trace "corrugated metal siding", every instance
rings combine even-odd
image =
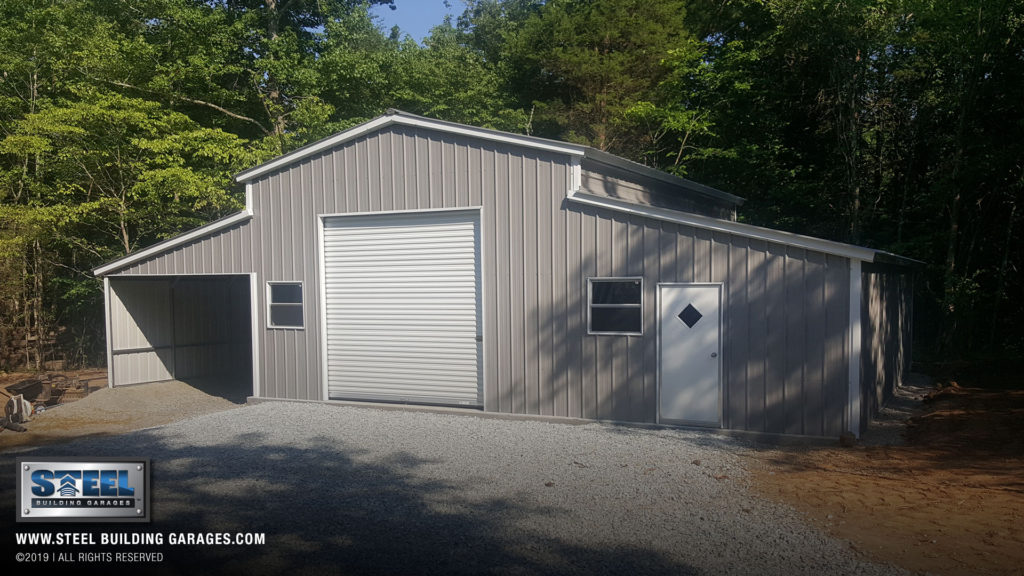
[[[484,402],[489,411],[652,422],[656,417],[656,283],[661,282],[724,282],[723,373],[726,427],[761,431],[837,435],[845,429],[848,265],[847,259],[566,203],[571,168],[567,157],[406,127],[390,127],[253,182],[256,217],[249,225],[259,282],[298,280],[305,285],[304,330],[264,330],[261,369],[263,396],[320,400],[320,331],[317,238],[318,215],[483,206]],[[642,276],[645,282],[643,336],[587,336],[586,278],[592,276]],[[260,311],[266,309],[265,292],[258,293]]]
[[[485,293],[483,299],[495,298],[496,307],[485,307],[485,325],[508,324],[513,305],[517,311],[518,336],[523,334],[523,290],[516,291],[517,304],[511,304],[509,267],[489,264],[487,254],[494,252],[499,241],[508,249],[510,228],[507,223],[508,209],[516,209],[518,239],[513,242],[521,266],[527,253],[523,251],[522,227],[525,216],[521,208],[523,180],[545,179],[547,204],[555,207],[550,190],[557,187],[563,198],[568,186],[568,166],[566,157],[405,127],[394,127],[354,141],[253,183],[256,217],[253,221],[254,253],[264,255],[256,265],[260,281],[301,280],[306,287],[305,330],[265,330],[261,379],[264,396],[319,399],[322,394],[319,382],[320,362],[318,296],[316,231],[318,215],[486,206],[482,215],[484,290],[492,290],[499,274],[506,278],[501,298]],[[521,337],[514,340],[507,335],[484,337],[485,357],[514,353],[519,361],[504,364],[501,369],[515,370],[520,383],[525,378],[526,344]],[[498,382],[497,366],[486,366],[485,382]],[[517,400],[525,410],[526,390],[519,384]],[[539,249],[535,243],[529,261],[535,259]],[[539,396],[539,386],[534,378],[533,396]],[[498,391],[485,391],[485,397],[497,397]],[[265,296],[261,291],[259,306],[265,308]],[[525,290],[526,280],[519,277],[520,286]]]
[[[224,375],[247,381],[251,373],[249,282],[247,277],[188,278],[172,282],[175,354],[175,377],[181,379]]]
[[[211,376],[229,376],[242,380],[249,380],[251,373],[248,285],[248,277],[217,276],[211,278],[161,279],[111,278],[111,311],[114,384],[119,385]]]
[[[877,413],[879,408],[893,395],[895,387],[902,384],[904,375],[910,371],[913,294],[913,277],[911,271],[884,265],[864,264],[862,268],[862,348],[861,381],[863,393],[862,406],[862,430]]]
[[[111,278],[110,315],[113,357],[114,385],[122,385],[166,380],[173,378],[173,332],[171,318],[169,283],[163,280],[121,281]]]
[[[721,219],[736,220],[735,208],[732,203],[695,192],[684,192],[675,187],[663,182],[585,158],[581,161],[581,189],[586,192],[639,204],[679,210]]]
[[[182,379],[205,375],[220,375],[227,372],[223,360],[228,358],[228,340],[226,332],[229,306],[227,285],[223,282],[217,282],[188,280],[174,283],[172,290],[175,350],[175,377]]]
[[[211,274],[240,274],[252,272],[253,254],[250,222],[244,222],[205,237],[134,264],[115,273],[120,276],[141,275],[188,275]]]
[[[838,436],[845,425],[847,333],[849,264],[846,259],[668,223],[660,223],[590,207],[565,213],[571,244],[576,243],[569,265],[571,279],[565,290],[575,302],[566,312],[577,330],[568,340],[582,339],[582,351],[569,350],[554,360],[580,370],[580,380],[569,387],[568,396],[583,401],[566,407],[567,415],[649,422],[655,416],[656,328],[655,286],[657,282],[723,282],[723,365],[724,427],[767,432]],[[635,276],[644,276],[644,336],[585,336],[587,276]]]

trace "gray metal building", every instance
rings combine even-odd
[[[586,147],[392,112],[237,175],[247,190],[243,211],[97,268],[105,287],[110,386],[206,376],[233,377],[255,397],[302,400],[370,400],[467,406],[494,412],[695,425],[762,432],[827,436],[860,431],[909,366],[912,277],[904,259],[880,251],[748,225],[735,221],[740,198]]]

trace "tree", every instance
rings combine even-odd
[[[545,135],[565,138],[635,158],[642,157],[644,145],[637,139],[641,133],[626,112],[636,103],[647,99],[664,75],[664,69],[660,64],[670,51],[688,38],[684,23],[685,2],[672,0],[598,1],[550,0],[538,10],[522,10],[530,15],[516,34],[518,43],[511,48],[519,52],[510,61],[526,63],[527,69],[536,71],[536,77],[519,84],[519,101],[536,107],[538,124],[557,127],[558,133]],[[544,100],[534,99],[534,94],[545,96]]]

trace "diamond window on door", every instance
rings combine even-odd
[[[677,316],[688,328],[692,328],[703,316],[692,304],[688,304],[686,308]]]

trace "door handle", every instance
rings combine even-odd
[[[718,356],[717,352],[712,352],[711,355],[712,358],[716,358]]]

